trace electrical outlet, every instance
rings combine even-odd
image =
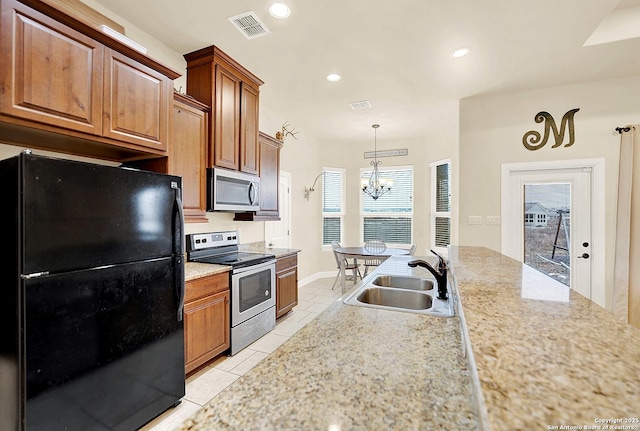
[[[487,222],[486,220],[487,225],[500,225],[501,223],[501,217],[499,216],[487,216]]]
[[[483,221],[483,217],[481,216],[469,216],[468,219],[468,224],[471,225],[482,225]]]

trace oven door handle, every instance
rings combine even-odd
[[[250,271],[258,271],[268,267],[275,264],[276,259],[273,259],[259,264],[251,265],[239,268],[234,268],[232,272],[232,274],[239,274]]]

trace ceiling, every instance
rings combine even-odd
[[[95,0],[180,53],[185,53],[214,44],[234,58],[263,80],[261,106],[283,118],[274,118],[278,123],[288,121],[299,132],[298,139],[307,133],[321,141],[371,142],[371,123],[381,123],[377,140],[417,138],[456,124],[458,100],[468,96],[547,87],[623,76],[640,74],[640,37],[582,47],[585,42],[608,15],[616,9],[640,10],[640,0],[449,0],[279,0],[291,6],[291,16],[284,20],[272,19],[267,8],[274,0],[191,0],[179,2],[172,0]],[[268,35],[248,41],[226,18],[252,10],[272,32]],[[348,103],[369,100],[373,108],[354,112]],[[471,50],[469,55],[455,60],[449,53],[463,45]],[[329,83],[325,76],[332,72],[342,74],[342,81]]]

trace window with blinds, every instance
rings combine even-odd
[[[432,188],[431,199],[431,206],[432,210],[431,217],[431,246],[434,250],[445,254],[451,238],[451,166],[450,159],[430,163]]]
[[[375,200],[369,196],[361,193],[361,215],[363,238],[363,242],[374,239],[381,240],[388,244],[399,245],[412,245],[413,205],[413,167],[390,167],[388,168],[380,168],[380,173],[383,178],[391,179],[394,183],[391,191]],[[367,180],[371,176],[372,170],[362,168],[360,177]]]
[[[344,198],[345,170],[336,168],[324,168],[322,178],[322,205],[323,227],[322,236],[323,234],[323,245],[330,245],[333,240],[342,242],[344,219]]]

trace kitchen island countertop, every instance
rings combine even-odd
[[[337,301],[246,374],[232,384],[182,425],[179,430],[245,429],[258,430],[344,430],[404,429],[476,430],[477,416],[466,361],[463,355],[460,323],[457,317],[445,318],[346,305]],[[387,272],[432,277],[424,268],[409,268],[406,264],[407,259],[385,263]]]
[[[344,430],[395,429],[488,430],[499,431],[566,429],[621,429],[618,425],[640,430],[638,422],[614,423],[605,421],[636,420],[640,414],[640,331],[618,320],[606,310],[563,285],[517,261],[483,247],[450,247],[449,261],[462,309],[453,319],[351,306],[338,301],[299,331],[278,349],[185,422],[177,430],[242,429],[287,430],[292,429]],[[395,273],[405,270],[407,257],[386,260],[375,272]],[[425,271],[419,275],[431,276]]]
[[[640,430],[640,349],[640,331],[619,320],[608,311],[568,287],[509,257],[483,247],[450,247],[449,260],[461,300],[465,333],[470,343],[479,385],[486,409],[481,410],[490,430],[503,431],[567,429],[618,429]],[[607,423],[608,419],[630,420],[629,422]],[[613,424],[630,428],[612,428]]]

